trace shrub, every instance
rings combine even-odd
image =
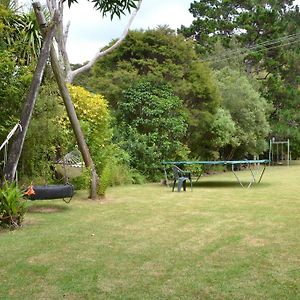
[[[75,190],[86,189],[88,189],[90,184],[90,180],[91,176],[90,171],[89,169],[84,169],[84,170],[80,176],[76,176],[76,177],[70,179],[70,183],[73,185],[74,185]]]
[[[145,178],[135,170],[131,170],[127,165],[124,165],[113,162],[114,163],[108,164],[107,163],[103,170],[101,176],[101,180],[98,192],[100,195],[104,195],[105,190],[109,187],[112,186],[120,185],[125,184],[140,184],[145,182]]]
[[[122,140],[121,146],[130,156],[130,166],[146,176],[150,180],[156,181],[160,178],[162,173],[160,162],[166,160],[177,160],[187,156],[189,151],[184,143],[186,137],[187,127],[186,113],[183,110],[183,104],[181,99],[175,96],[171,88],[165,82],[157,82],[150,79],[137,82],[130,88],[124,92],[123,98],[119,105],[116,119],[119,131],[119,139]]]
[[[112,155],[109,151],[111,143],[112,131],[110,121],[111,123],[111,118],[107,103],[107,102],[103,96],[91,93],[81,87],[68,85],[68,88],[76,109],[82,130],[83,130],[85,138],[95,165],[98,175],[101,175],[105,167],[106,161]],[[65,118],[65,124],[68,124],[67,118]]]
[[[59,95],[56,83],[50,80],[45,82],[41,88],[26,137],[22,154],[19,164],[19,174],[21,177],[25,176],[30,178],[29,182],[34,178],[35,184],[39,183],[35,180],[39,177],[48,183],[53,182],[54,178],[54,162],[61,156],[69,151],[74,144],[73,134],[61,126],[60,120],[65,113],[65,108]]]
[[[23,195],[19,188],[15,184],[11,184],[5,183],[3,187],[0,190],[0,227],[16,228],[20,226],[24,218],[24,216],[27,210],[27,202],[22,199]]]

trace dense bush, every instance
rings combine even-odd
[[[112,132],[111,125],[111,119],[110,114],[106,100],[102,95],[90,93],[82,87],[67,85],[74,104],[82,130],[83,130],[86,141],[92,156],[98,172],[100,175],[109,153],[107,153],[106,148],[111,142]],[[65,118],[66,127],[69,126],[67,118]]]
[[[99,194],[103,195],[107,187],[113,185],[131,182],[131,172],[128,165],[129,159],[127,154],[116,145],[112,145],[112,129],[110,113],[105,98],[101,95],[91,93],[81,87],[68,85],[68,87],[82,128],[90,151],[97,170],[98,175],[100,175],[100,179]],[[79,181],[84,181],[84,175]],[[76,184],[76,179],[74,179]]]
[[[123,165],[115,161],[111,161],[110,163],[107,163],[102,172],[101,177],[101,183],[99,189],[99,194],[103,196],[105,192],[108,187],[126,184],[141,184],[146,182],[146,181],[145,177],[138,172],[129,168],[128,165],[124,164]]]
[[[64,155],[74,147],[74,139],[73,134],[64,128],[59,121],[65,115],[65,107],[64,107],[58,91],[56,83],[48,79],[41,88],[40,93],[37,99],[32,119],[30,123],[19,164],[19,168],[21,175],[31,178],[29,182],[35,177],[35,183],[37,183],[37,178],[41,178],[41,181],[45,181],[49,182],[53,181],[54,171],[54,163],[56,159]]]
[[[187,129],[186,115],[183,110],[183,103],[178,97],[174,95],[172,89],[164,83],[160,83],[153,81],[141,80],[124,92],[123,98],[118,107],[117,122],[119,130],[119,138],[123,140],[121,147],[130,154],[130,164],[132,168],[137,170],[149,179],[153,180],[158,179],[161,174],[161,161],[166,160],[179,159],[187,156],[188,151],[183,142],[186,135]]]
[[[210,153],[211,142],[213,137],[212,130],[210,125],[214,120],[214,116],[220,104],[220,99],[215,81],[211,70],[208,65],[200,61],[198,56],[195,51],[195,43],[191,40],[186,40],[185,38],[166,26],[161,26],[157,28],[144,31],[131,31],[120,46],[97,62],[89,73],[84,74],[77,79],[79,84],[85,87],[91,91],[103,94],[108,100],[111,108],[116,109],[118,108],[119,103],[123,101],[123,91],[129,89],[133,82],[137,82],[142,79],[146,80],[150,77],[156,80],[163,80],[171,86],[174,94],[182,100],[181,109],[185,110],[187,114],[187,121],[189,125],[186,134],[186,143],[192,151],[195,156],[208,157]],[[155,142],[155,139],[146,143],[149,144]],[[139,144],[144,143],[142,140]]]
[[[224,109],[229,113],[234,124],[235,129],[232,133],[232,137],[223,146],[224,159],[238,159],[247,157],[249,155],[259,155],[267,149],[267,144],[266,139],[270,131],[270,127],[268,122],[268,118],[271,110],[271,107],[261,95],[252,85],[246,76],[239,71],[229,68],[225,68],[215,73],[218,79],[218,84],[222,97]]]
[[[90,176],[91,178],[90,171],[87,169],[85,167],[82,171],[82,172],[80,175],[69,179],[69,182],[74,186],[75,190],[86,190],[89,188],[90,184]]]
[[[1,109],[0,126],[0,145],[4,141],[7,135],[17,122],[19,121],[22,104],[27,89],[30,83],[31,75],[27,67],[17,66],[17,65],[13,56],[9,51],[0,51],[0,105]],[[0,160],[2,160],[2,156],[0,154]]]

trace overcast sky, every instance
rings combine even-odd
[[[64,12],[66,21],[70,20],[71,24],[67,44],[67,49],[71,63],[80,63],[91,59],[94,54],[101,48],[109,43],[112,39],[117,38],[121,35],[128,20],[129,16],[123,16],[120,21],[116,17],[112,22],[109,18],[103,19],[99,13],[93,9],[93,5],[86,1],[80,1],[78,5],[74,4],[69,11],[67,7]],[[168,25],[175,30],[182,25],[190,25],[192,21],[192,16],[188,10],[192,0],[143,0],[141,7],[130,29],[141,29],[154,28],[160,25]]]
[[[116,39],[121,35],[130,16],[123,16],[120,21],[117,17],[112,21],[108,18],[103,19],[100,13],[96,11],[91,3],[86,0],[78,0],[78,4],[73,4],[71,8],[66,7],[64,14],[65,24],[69,19],[71,23],[67,43],[67,49],[71,63],[81,63],[90,60],[96,53],[100,49],[109,43],[112,39]],[[170,28],[177,29],[182,25],[189,26],[193,19],[188,10],[193,0],[143,0],[141,7],[130,29],[140,29],[155,28],[159,25],[169,25]],[[31,0],[20,0],[20,2],[27,3]],[[300,0],[296,0],[295,3],[300,5]],[[46,0],[39,0],[43,3]]]
[[[65,8],[65,21],[70,20],[71,22],[67,47],[70,60],[73,63],[81,63],[85,61],[90,60],[99,49],[108,44],[111,40],[119,37],[123,31],[124,27],[128,20],[129,16],[123,16],[119,21],[116,17],[112,22],[109,18],[103,19],[99,13],[94,9],[91,3],[81,0],[79,4],[75,4],[70,8]],[[189,26],[193,19],[188,10],[193,0],[143,0],[141,7],[130,29],[141,29],[154,28],[160,25],[169,25],[170,28],[176,29],[183,25]],[[296,0],[295,3],[300,4],[300,0]]]

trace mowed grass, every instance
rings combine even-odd
[[[19,230],[0,232],[0,299],[294,299],[300,299],[300,165],[288,167],[267,167],[262,183],[245,190],[240,187],[231,172],[224,173],[202,178],[192,191],[178,193],[158,184],[149,184],[141,186],[125,186],[109,189],[106,200],[94,202],[86,199],[86,193],[78,193],[69,205],[59,200],[32,202],[23,228]],[[244,178],[250,174],[243,171],[240,175]]]

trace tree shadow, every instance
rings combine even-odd
[[[199,181],[197,182],[193,182],[193,187],[206,188],[242,188],[242,186],[236,181]],[[250,188],[255,187],[255,188],[262,187],[266,187],[270,185],[269,183],[265,183],[261,182],[262,183],[253,183]],[[249,184],[249,182],[243,181],[241,182],[245,188],[247,188]]]

